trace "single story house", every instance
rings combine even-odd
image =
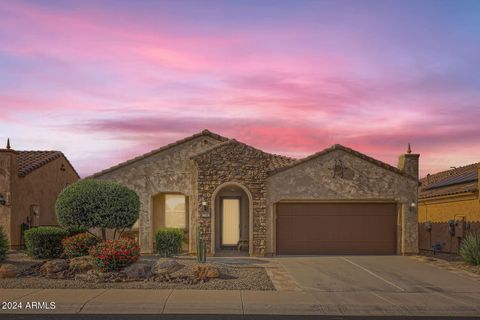
[[[243,251],[254,256],[301,254],[409,254],[418,252],[417,207],[418,167],[419,154],[406,153],[400,156],[398,167],[394,167],[346,147],[336,145],[300,160],[265,152],[243,143],[205,130],[198,133],[95,174],[91,178],[112,180],[120,183],[136,191],[141,198],[141,209],[139,221],[133,229],[137,230],[142,252],[154,252],[154,234],[162,227],[175,227],[185,229],[188,251],[194,254],[197,228],[211,255]]]
[[[480,232],[480,212],[479,179],[480,163],[472,164],[444,171],[434,174],[429,174],[425,177],[421,179],[421,186],[419,192],[419,248],[422,250],[432,250],[435,245],[437,250],[449,253],[459,253],[461,239],[469,232]]]
[[[4,230],[9,240],[11,249],[19,249],[23,247],[23,235],[22,230],[28,227],[57,225],[54,207],[58,195],[66,186],[77,181],[80,177],[63,153],[59,151],[17,151],[12,149],[8,140],[6,149],[0,149],[0,225]]]

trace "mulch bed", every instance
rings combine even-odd
[[[50,279],[43,277],[29,275],[29,271],[35,269],[35,265],[39,265],[44,261],[38,260],[34,260],[21,253],[8,254],[6,260],[2,263],[14,264],[18,269],[20,276],[16,278],[4,279],[0,279],[0,288],[21,288],[44,289],[83,288],[95,289],[110,288],[141,289],[192,289],[215,290],[276,290],[263,267],[254,263],[246,263],[243,261],[237,263],[233,260],[228,263],[217,262],[213,259],[206,261],[217,267],[220,272],[220,277],[203,282],[192,284],[170,280],[156,281],[103,282],[98,283],[86,281],[79,279]],[[187,270],[196,264],[196,259],[192,257],[180,257],[176,260]],[[140,262],[150,261],[159,257],[154,256],[145,256],[140,259]]]

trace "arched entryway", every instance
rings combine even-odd
[[[224,253],[241,255],[247,253],[252,256],[253,228],[253,203],[251,194],[247,188],[241,184],[236,182],[229,182],[221,185],[216,189],[212,196],[211,203],[212,212],[211,225],[211,252],[214,254]]]

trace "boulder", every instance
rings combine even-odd
[[[143,280],[148,278],[152,276],[152,265],[147,263],[144,263],[138,262],[126,267],[123,271],[123,272],[129,280]]]
[[[69,262],[69,272],[73,274],[81,273],[85,273],[88,271],[93,269],[93,267],[92,260],[90,256],[82,256],[84,257],[80,257],[72,258]]]
[[[48,277],[56,277],[57,275],[61,278],[63,277],[63,273],[69,268],[69,266],[66,260],[62,259],[54,259],[56,260],[51,260],[46,262],[41,266],[40,271],[41,274]]]
[[[0,267],[0,278],[13,278],[17,276],[17,268],[15,265],[9,264],[2,264]]]
[[[183,265],[179,264],[175,259],[161,258],[160,259],[156,261],[154,265],[152,266],[151,271],[154,275],[164,275],[173,273],[183,268]]]
[[[195,265],[193,270],[194,276],[197,280],[203,280],[203,281],[215,278],[217,278],[220,276],[220,272],[218,268],[216,266],[208,264],[199,264]]]

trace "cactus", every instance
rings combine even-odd
[[[206,261],[206,246],[204,240],[200,238],[200,230],[199,226],[197,226],[196,233],[196,245],[197,257],[197,261],[200,263],[205,263]]]

